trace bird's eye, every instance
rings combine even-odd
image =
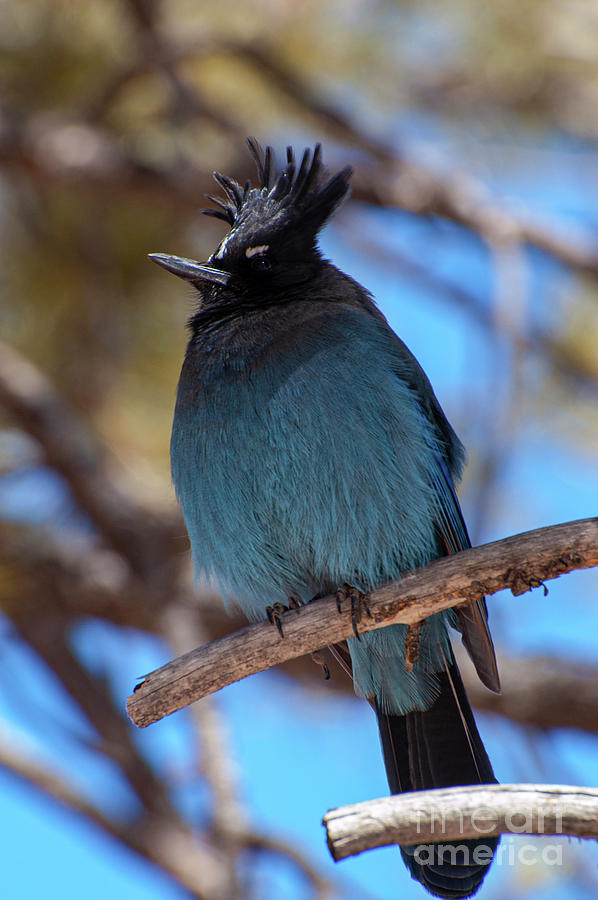
[[[271,263],[266,256],[260,255],[261,256],[256,256],[251,259],[251,266],[254,271],[259,272],[265,272],[271,269]]]

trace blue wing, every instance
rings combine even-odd
[[[393,338],[394,356],[398,363],[396,374],[406,382],[415,396],[418,408],[431,427],[431,441],[435,446],[434,458],[437,464],[431,475],[432,483],[438,503],[436,523],[439,555],[448,555],[472,547],[454,486],[454,480],[460,478],[464,460],[464,449],[446,417],[434,393],[430,382],[413,355],[401,340],[388,328]],[[500,683],[494,647],[488,625],[486,598],[482,597],[456,609],[457,628],[461,632],[463,642],[483,684],[494,692],[500,692]]]
[[[500,683],[494,647],[488,624],[488,612],[485,598],[481,597],[470,603],[456,608],[457,626],[462,635],[463,642],[483,684],[494,692],[500,692]],[[435,454],[439,466],[433,476],[433,485],[439,501],[439,513],[437,524],[439,539],[447,555],[469,548],[471,544],[460,506],[448,468],[440,454]]]

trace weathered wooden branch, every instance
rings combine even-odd
[[[323,818],[330,853],[337,861],[373,848],[394,844],[413,845],[489,837],[504,834],[566,835],[598,839],[598,788],[555,785],[509,784],[503,785],[476,785],[407,793],[345,806],[329,811]]]
[[[120,565],[120,557],[106,548],[55,541],[50,533],[37,527],[0,523],[0,565],[17,567],[24,577],[11,579],[11,590],[5,584],[2,599],[2,611],[14,618],[44,623],[60,614],[68,617],[93,616],[119,625],[156,633],[160,629],[161,617],[169,607],[184,604],[191,612],[200,603],[202,625],[206,627],[207,640],[215,640],[245,624],[242,613],[226,614],[220,597],[208,591],[199,596],[186,583],[178,587],[171,582],[166,603],[162,584],[148,585],[132,577],[126,566]],[[475,708],[541,729],[571,728],[598,733],[598,666],[549,657],[506,656],[498,649],[502,694],[490,693],[482,684],[471,666],[464,665],[461,672],[470,701]],[[352,692],[351,680],[338,668],[329,682],[324,682],[308,655],[284,662],[281,669],[292,677],[319,689]],[[456,647],[458,664],[465,653]]]
[[[413,624],[443,610],[508,587],[517,595],[569,571],[598,565],[598,518],[590,518],[530,531],[437,560],[420,569],[408,572],[398,581],[376,590],[369,597],[370,616],[361,618],[360,631],[377,629],[393,623]],[[128,713],[135,724],[143,727],[233,682],[287,660],[343,640],[353,635],[350,610],[337,614],[335,597],[327,597],[282,615],[284,638],[268,623],[253,625],[185,654],[145,677],[127,703]]]

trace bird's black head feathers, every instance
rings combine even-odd
[[[225,193],[225,199],[207,195],[219,207],[202,211],[228,223],[232,227],[209,260],[210,265],[227,270],[251,280],[251,273],[262,273],[283,266],[290,280],[300,263],[306,264],[310,254],[315,251],[317,233],[348,194],[351,168],[347,167],[331,177],[321,162],[321,145],[317,143],[313,151],[306,149],[298,165],[292,147],[287,147],[286,164],[277,169],[272,148],[262,149],[256,139],[250,137],[248,144],[257,166],[258,184],[255,188],[248,181],[243,187],[231,178],[215,172],[214,177]]]
[[[195,284],[200,290],[203,309],[218,305],[245,309],[269,305],[277,300],[291,299],[315,274],[323,262],[316,245],[318,232],[348,194],[352,169],[348,165],[332,177],[322,164],[320,143],[312,150],[306,149],[298,165],[292,147],[287,148],[285,166],[276,168],[273,150],[269,147],[264,151],[253,137],[247,143],[257,165],[258,185],[254,187],[248,181],[243,187],[230,177],[215,172],[214,177],[225,193],[224,199],[207,195],[218,207],[202,211],[226,222],[231,228],[206,264],[163,254],[152,254],[151,258],[166,269]]]
[[[208,194],[208,197],[221,208],[201,210],[205,214],[219,218],[230,224],[233,230],[242,226],[246,228],[251,224],[282,228],[292,226],[316,233],[349,193],[349,182],[352,172],[351,167],[346,167],[331,178],[321,161],[321,144],[316,144],[313,152],[306,148],[298,167],[293,148],[287,146],[285,166],[277,170],[272,147],[268,146],[264,151],[255,138],[249,138],[247,143],[257,166],[259,185],[254,188],[248,180],[243,188],[234,180],[218,172],[214,172],[214,178],[225,192],[226,200]]]

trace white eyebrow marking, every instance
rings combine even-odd
[[[269,245],[260,245],[252,247],[246,249],[245,254],[247,258],[251,258],[257,255],[263,254],[269,250]]]

